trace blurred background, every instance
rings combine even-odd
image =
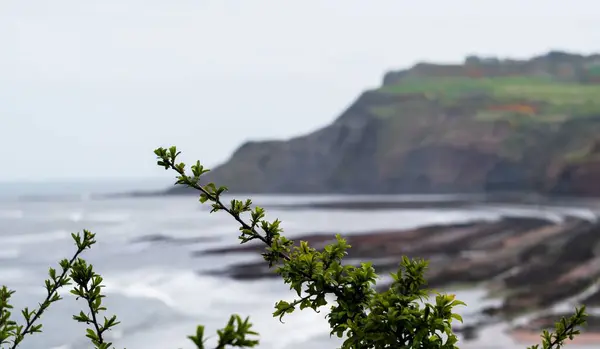
[[[35,306],[45,294],[42,281],[49,267],[73,252],[70,233],[87,229],[97,233],[98,244],[85,256],[105,279],[109,313],[116,313],[122,322],[109,334],[119,348],[193,348],[188,338],[200,323],[211,333],[223,326],[232,312],[250,316],[261,336],[261,348],[335,348],[341,342],[329,336],[325,314],[306,310],[290,316],[284,325],[270,315],[276,301],[294,296],[262,263],[258,248],[239,249],[236,223],[223,213],[210,214],[191,190],[173,186],[174,174],[156,166],[153,149],[177,145],[188,164],[198,159],[212,170],[204,179],[230,188],[230,197],[249,198],[267,209],[267,219],[281,218],[286,235],[318,245],[339,232],[353,245],[348,263],[371,259],[382,276],[377,287],[386,287],[402,255],[430,259],[429,286],[455,294],[469,306],[459,310],[466,322],[458,327],[462,348],[521,348],[539,341],[539,331],[583,303],[592,315],[573,349],[600,344],[599,291],[596,280],[600,272],[600,204],[600,6],[591,0],[555,1],[357,1],[175,1],[107,0],[100,2],[3,0],[0,4],[0,180],[0,282],[16,290],[14,307]],[[69,296],[43,315],[44,333],[27,338],[21,348],[76,349],[89,346],[82,327],[70,319],[82,306]]]

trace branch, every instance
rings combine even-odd
[[[254,226],[246,223],[240,216],[240,215],[224,205],[218,195],[214,195],[198,184],[198,181],[192,181],[186,174],[183,166],[178,166],[175,162],[175,157],[180,154],[178,152],[170,157],[156,153],[162,161],[159,161],[159,165],[165,166],[166,169],[173,169],[180,175],[178,183],[186,185],[201,192],[203,194],[211,201],[215,203],[220,210],[223,210],[233,217],[245,230],[252,232],[253,236],[263,242],[266,246],[271,247],[271,245],[267,238],[258,233]],[[334,294],[339,298],[344,297],[340,289],[325,283],[324,288],[326,292]],[[284,260],[289,262],[291,259],[288,255],[282,252],[278,251],[278,256]],[[314,281],[311,276],[304,272],[300,271],[305,278],[310,281]]]
[[[104,318],[104,325],[99,324],[97,315],[102,311],[107,310],[102,305],[102,300],[105,296],[101,294],[102,282],[102,277],[93,271],[93,265],[89,265],[84,259],[78,259],[73,266],[71,276],[76,285],[70,292],[78,298],[84,298],[92,317],[85,314],[81,311],[78,316],[74,314],[73,319],[79,322],[85,323],[94,326],[86,330],[86,335],[98,349],[108,349],[113,344],[110,342],[106,342],[103,336],[103,333],[119,323],[114,315],[110,319]]]
[[[26,321],[25,327],[21,326],[17,327],[13,344],[9,349],[15,349],[27,334],[32,334],[37,332],[41,332],[42,325],[34,325],[51,303],[55,302],[62,299],[57,292],[59,288],[70,284],[70,279],[66,274],[70,270],[80,254],[86,249],[91,247],[96,241],[94,240],[95,234],[84,229],[83,241],[79,234],[71,234],[77,245],[77,250],[73,257],[69,260],[64,259],[59,263],[62,268],[62,272],[57,279],[55,269],[50,268],[49,273],[51,278],[45,281],[47,291],[47,295],[44,301],[40,304],[40,308],[30,312],[26,307],[22,312]]]

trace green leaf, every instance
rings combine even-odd
[[[456,300],[455,300],[450,303],[450,304],[452,307],[460,305],[466,306],[466,303],[462,302],[464,301]]]
[[[461,322],[462,323],[463,323],[463,319],[459,314],[453,313],[451,316],[451,318],[453,318]]]

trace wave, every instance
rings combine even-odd
[[[58,346],[52,347],[49,349],[71,349],[71,346],[69,345],[62,345]]]
[[[299,341],[303,341],[314,335],[322,335],[327,328],[323,315],[308,311],[293,314],[287,322],[292,322],[284,326],[274,328],[274,324],[279,322],[271,316],[274,302],[291,296],[289,289],[283,283],[263,280],[241,283],[230,279],[207,276],[198,276],[193,270],[181,271],[174,271],[162,269],[148,269],[114,274],[104,273],[107,294],[120,294],[128,297],[154,299],[166,305],[181,314],[199,319],[207,326],[221,327],[231,313],[237,312],[245,316],[249,315],[259,332],[272,341],[267,347],[276,348],[284,348]],[[278,336],[275,331],[279,332],[283,330],[286,336]]]
[[[0,260],[7,259],[13,259],[17,258],[21,255],[21,251],[19,249],[13,248],[10,248],[6,249],[0,249]]]
[[[116,224],[125,222],[131,219],[131,215],[127,212],[115,211],[108,211],[91,213],[87,213],[83,211],[74,211],[68,212],[64,211],[66,212],[61,212],[55,215],[49,216],[48,215],[43,218],[48,219],[58,219],[62,218],[72,222],[101,223],[114,223]]]
[[[0,210],[0,219],[22,219],[24,216],[24,212],[21,210],[13,209],[10,209],[6,210]]]
[[[23,269],[13,268],[0,268],[0,280],[2,280],[2,284],[6,284],[9,283],[22,281],[26,274],[24,270]]]
[[[170,308],[176,308],[178,303],[169,295],[153,285],[153,283],[146,280],[133,281],[129,283],[125,282],[122,280],[108,281],[110,278],[105,277],[105,289],[106,293],[117,293],[132,298],[145,298],[157,300],[161,302]]]
[[[502,216],[523,217],[534,217],[543,218],[557,223],[561,223],[568,217],[578,218],[592,222],[596,222],[598,218],[598,213],[591,209],[587,208],[562,207],[558,206],[542,206],[520,205],[512,205],[508,206],[504,205],[491,205],[487,207],[493,210]]]
[[[118,211],[114,211],[110,212],[104,212],[94,213],[88,214],[83,216],[84,220],[88,222],[101,223],[121,223],[126,222],[131,219],[131,215],[129,213]]]
[[[60,208],[60,205],[45,205],[38,210],[32,211],[28,211],[26,216],[24,209],[0,209],[0,219],[20,220],[25,218],[32,221],[55,222],[62,222],[66,221],[71,222],[102,223],[108,223],[115,224],[127,222],[132,219],[131,212],[124,210],[107,210],[87,211],[82,209],[70,207]]]
[[[144,235],[131,240],[130,243],[159,243],[182,244],[198,244],[217,241],[217,237],[211,236],[207,236],[177,237],[169,235],[159,234],[151,234],[147,235]]]
[[[73,222],[79,222],[79,221],[83,220],[84,215],[83,212],[74,212],[67,215],[69,216],[69,220]]]
[[[185,303],[193,303],[197,296],[197,290],[215,289],[218,283],[210,283],[197,277],[195,273],[191,271],[187,272],[174,272],[158,269],[147,269],[130,272],[126,272],[114,274],[105,274],[104,277],[107,293],[114,293],[133,298],[144,298],[157,300],[171,308],[186,313],[201,313],[206,310],[206,306],[196,309]]]
[[[50,242],[64,239],[69,238],[71,234],[65,230],[56,230],[54,231],[33,233],[12,235],[4,236],[0,237],[0,246],[13,245],[19,245],[35,243],[46,242]]]
[[[132,217],[129,213],[118,211],[110,211],[91,213],[86,213],[82,211],[75,211],[67,214],[68,220],[75,222],[82,222],[82,221],[94,223],[122,223],[127,221]]]
[[[80,194],[58,194],[36,195],[25,195],[17,196],[16,199],[17,202],[33,202],[37,203],[52,202],[86,202],[91,201],[99,196],[91,193],[82,193]]]

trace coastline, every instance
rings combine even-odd
[[[290,195],[256,195],[228,194],[225,199],[251,197],[254,202],[268,210],[338,212],[347,211],[368,212],[404,210],[410,211],[429,210],[477,209],[483,207],[497,207],[505,210],[503,219],[496,221],[482,220],[469,223],[432,225],[408,230],[397,229],[365,231],[345,236],[353,247],[347,260],[351,263],[361,260],[372,260],[378,273],[384,274],[395,269],[400,255],[429,259],[431,268],[426,278],[430,281],[430,287],[437,289],[456,288],[457,284],[467,289],[483,288],[500,301],[495,305],[480,309],[476,317],[477,322],[456,327],[466,338],[464,343],[472,343],[470,333],[477,337],[487,330],[503,324],[503,333],[517,343],[539,343],[541,330],[515,324],[514,317],[528,317],[530,322],[536,322],[536,309],[558,304],[589,286],[588,281],[595,276],[600,276],[600,270],[593,266],[590,274],[581,278],[582,272],[593,258],[574,259],[566,269],[551,263],[551,258],[570,260],[573,256],[556,254],[559,250],[579,251],[582,256],[592,252],[588,247],[600,242],[600,224],[596,222],[600,208],[600,200],[587,197],[545,196],[529,193],[484,194],[391,195],[333,195],[300,195],[301,200],[266,200],[269,204],[261,205],[261,198],[284,198]],[[223,270],[203,273],[210,275],[231,278],[242,282],[277,277],[262,261],[234,264]],[[195,256],[208,256],[218,254],[256,253],[261,247],[249,244],[193,252]],[[336,232],[302,233],[293,240],[305,240],[318,249],[327,243]],[[600,344],[600,325],[595,325],[577,339],[574,345]],[[529,280],[532,288],[526,289],[515,286]],[[533,213],[519,216],[516,211],[528,211]],[[561,314],[555,313],[553,320],[559,320]],[[559,275],[552,276],[548,271],[556,271]],[[600,292],[596,292],[590,297],[600,297]],[[544,259],[544,255],[549,253],[553,257]],[[158,196],[178,196],[186,194],[163,195]],[[529,310],[524,314],[519,312],[524,309]],[[570,309],[576,304],[567,304]],[[388,286],[384,282],[379,288]]]
[[[478,333],[493,325],[503,323],[508,324],[507,335],[519,342],[524,341],[539,342],[539,330],[513,325],[516,318],[528,317],[530,322],[537,322],[536,311],[567,302],[569,310],[574,302],[568,300],[589,287],[600,274],[600,259],[595,259],[595,245],[600,243],[600,223],[596,222],[597,214],[595,209],[583,204],[578,207],[567,206],[564,213],[552,215],[562,209],[557,203],[554,207],[546,206],[548,217],[519,216],[507,211],[503,219],[474,221],[470,223],[443,224],[403,230],[369,231],[344,236],[352,247],[347,258],[349,264],[361,260],[372,260],[379,275],[395,270],[400,256],[421,257],[430,260],[430,267],[426,276],[429,288],[440,289],[455,288],[459,285],[466,289],[484,288],[488,295],[495,293],[496,304],[479,310],[476,323],[465,324],[459,331]],[[272,270],[265,267],[261,260],[233,265],[226,269],[210,273],[242,281],[276,277]],[[242,246],[232,246],[196,252],[197,256],[258,252],[263,246],[250,244]],[[329,234],[323,232],[302,234],[294,240],[308,241],[311,246],[318,248],[329,242],[336,231]],[[600,343],[600,321],[590,314],[593,325],[586,329],[578,343]],[[305,208],[321,210],[348,210],[348,203],[327,202],[316,205],[304,204]],[[361,204],[353,203],[355,209],[363,211],[390,209],[389,203],[372,203],[365,209],[360,209]],[[423,203],[405,202],[398,204],[403,209],[421,209]],[[583,300],[600,297],[600,290],[595,290]],[[553,321],[559,320],[559,314],[552,314]],[[380,283],[377,288],[385,288],[388,284]],[[466,203],[475,207],[481,203]]]
[[[568,221],[574,225],[591,226],[594,222],[582,218],[588,210],[571,209],[561,213],[561,208],[520,209],[521,205],[507,205],[506,208],[456,209],[392,209],[382,208],[361,210],[331,208],[290,210],[280,209],[270,211],[274,216],[282,218],[287,235],[293,239],[310,239],[324,243],[337,231],[349,239],[353,239],[355,258],[346,260],[350,263],[366,258],[378,261],[377,266],[382,270],[380,284],[386,285],[385,268],[397,268],[397,260],[394,256],[408,252],[428,251],[432,258],[432,268],[457,263],[457,257],[476,258],[477,253],[465,252],[465,247],[483,248],[496,246],[510,237],[513,243],[526,241],[547,230],[539,230]],[[129,261],[133,253],[142,253],[134,259],[139,268],[147,268],[146,262],[156,260],[157,253],[164,261],[164,279],[184,264],[189,271],[184,278],[177,276],[177,286],[161,286],[156,277],[140,277],[128,269],[122,271],[123,279],[133,286],[156,288],[178,302],[182,295],[190,295],[189,303],[180,307],[197,307],[196,289],[210,288],[202,280],[210,280],[221,287],[216,293],[233,292],[232,285],[241,297],[250,292],[257,299],[261,299],[261,305],[241,303],[230,310],[239,312],[239,307],[244,307],[264,316],[262,334],[270,337],[272,302],[260,292],[282,288],[281,297],[286,297],[287,288],[275,280],[268,280],[262,277],[255,281],[235,280],[221,271],[218,278],[204,276],[214,269],[249,261],[247,253],[254,256],[253,260],[260,260],[260,255],[251,249],[244,252],[235,249],[230,256],[205,255],[197,252],[201,258],[190,257],[190,252],[209,249],[239,247],[235,240],[235,226],[226,215],[217,214],[211,216],[215,224],[206,224],[208,212],[197,212],[208,208],[194,200],[183,198],[167,200],[155,199],[140,200],[139,205],[148,211],[143,215],[132,215],[131,219],[142,225],[134,233],[127,224],[105,237]],[[484,314],[484,309],[499,307],[506,295],[501,293],[500,298],[486,299],[485,294],[494,281],[453,283],[452,276],[445,287],[432,287],[444,292],[457,293],[457,299],[466,301],[468,306],[458,310],[464,317],[466,326],[474,326],[476,339],[464,339],[469,334],[459,333],[462,348],[524,349],[524,345],[516,344],[511,334],[516,321],[493,322],[497,319]],[[65,203],[68,212],[79,212],[83,208],[92,212],[111,213],[118,207],[137,207],[115,201],[103,203]],[[172,218],[174,222],[187,222],[183,225],[175,224],[175,229],[160,228],[164,218],[156,214],[161,207],[184,212]],[[256,198],[257,204],[266,203],[265,207],[276,207],[281,204],[289,204],[288,200]],[[333,201],[319,198],[292,199],[297,203]],[[539,343],[539,331],[531,328],[529,340]],[[318,347],[328,347],[328,335],[323,335]],[[492,211],[511,218],[502,223]],[[101,261],[118,266],[111,257]],[[573,310],[570,301],[561,311]],[[221,314],[229,313],[229,309],[215,308]],[[278,293],[273,293],[273,301],[282,299]],[[454,323],[457,333],[464,324]],[[424,241],[442,239],[433,245]],[[413,216],[418,223],[406,224]],[[389,252],[389,258],[370,258],[383,256]],[[574,235],[581,236],[582,232],[574,230]],[[438,258],[445,253],[449,255],[446,259]],[[378,246],[388,246],[384,251]],[[50,203],[41,203],[41,208]],[[133,212],[139,209],[127,208]],[[586,332],[586,341],[590,340]]]

